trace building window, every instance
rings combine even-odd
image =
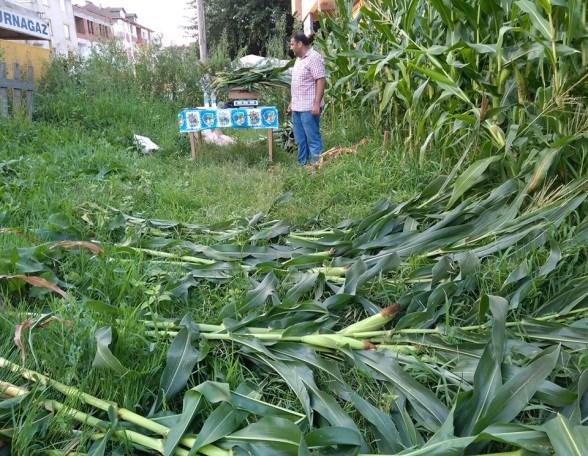
[[[67,40],[71,40],[70,29],[69,25],[65,24],[64,25],[64,35]]]
[[[86,34],[86,31],[84,25],[84,21],[83,19],[79,17],[75,17],[75,21],[76,33],[79,34]]]
[[[92,21],[88,20],[87,21],[88,28],[88,32],[90,35],[94,35],[95,34],[94,27],[94,23]]]

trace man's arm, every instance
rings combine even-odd
[[[320,78],[315,81],[315,96],[312,107],[312,115],[319,115],[321,110],[321,102],[324,94],[325,86],[325,78]]]

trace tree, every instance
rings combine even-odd
[[[205,0],[206,27],[209,52],[219,45],[225,46],[230,58],[234,58],[242,52],[248,54],[267,55],[267,44],[273,37],[274,41],[282,38],[285,46],[292,31],[294,20],[290,13],[291,0],[278,0],[271,2],[267,0],[243,0],[239,2],[232,0]],[[197,37],[196,6],[196,0],[189,0],[188,6],[191,12],[190,23],[187,28],[191,36]],[[286,27],[280,26],[285,20]],[[281,33],[285,36],[276,36]]]

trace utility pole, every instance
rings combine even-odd
[[[197,21],[198,39],[199,45],[200,59],[202,63],[206,64],[208,59],[207,49],[206,34],[205,19],[204,4],[204,0],[196,0],[197,12]]]

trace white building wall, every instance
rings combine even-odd
[[[122,19],[115,18],[113,21],[113,30],[115,37],[117,37],[122,44],[130,60],[134,60],[135,53],[134,50],[134,44],[132,38],[132,34],[131,25],[127,22],[121,18]]]
[[[78,45],[72,4],[71,0],[16,0],[15,3],[19,3],[37,11],[41,12],[44,18],[49,21],[51,30],[51,37],[50,46],[53,51],[60,54],[66,54],[78,51]]]
[[[78,38],[78,53],[81,57],[85,59],[89,57],[91,55],[92,49],[95,45],[95,44],[88,40],[83,38]]]

